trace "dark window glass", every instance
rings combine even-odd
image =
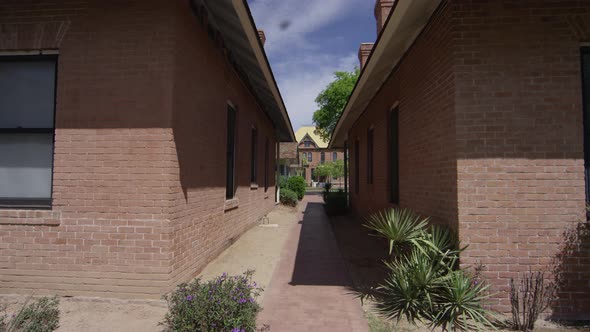
[[[53,56],[7,56],[0,58],[0,114],[0,207],[51,207],[54,134],[55,93],[57,58]]]
[[[325,163],[325,153],[323,152],[321,152],[321,164]]]
[[[310,147],[311,143],[310,141],[305,141],[304,143],[304,147]]]
[[[337,159],[337,152],[333,152],[333,161],[336,161]]]
[[[230,106],[228,106],[227,115],[227,141],[226,164],[226,198],[229,199],[233,198],[235,194],[235,153],[236,155],[235,147],[236,125],[236,110]]]
[[[258,140],[257,131],[254,127],[251,132],[251,183],[257,183],[257,150]]]
[[[584,47],[582,50],[582,62],[583,108],[584,136],[584,154],[585,168],[586,190],[586,201],[590,203],[590,47]]]
[[[359,194],[360,180],[360,150],[359,152],[360,145],[358,140],[355,141],[354,150],[354,159],[355,179],[355,193]]]
[[[373,130],[372,128],[367,130],[367,183],[369,184],[373,184],[374,167],[373,162],[373,147]]]
[[[390,112],[389,117],[389,134],[388,132],[389,140],[389,158],[390,172],[389,176],[390,180],[390,203],[399,203],[399,128],[399,121],[398,119],[399,113],[397,108]]]
[[[312,162],[313,160],[312,156],[312,152],[308,152],[308,157],[307,155],[308,161],[308,162]]]

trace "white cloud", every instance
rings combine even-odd
[[[367,0],[255,0],[250,3],[251,10],[255,19],[257,27],[264,30],[267,36],[266,50],[271,56],[280,53],[287,53],[292,50],[312,49],[318,46],[309,43],[306,38],[309,34],[317,31],[354,10],[358,3]]]
[[[325,37],[332,40],[343,37],[322,34],[322,29],[338,21],[343,20],[361,5],[365,6],[366,0],[254,0],[250,2],[250,7],[258,28],[264,30],[267,37],[265,48],[295,131],[299,126],[312,124],[312,116],[317,107],[315,100],[316,96],[333,80],[335,71],[352,71],[358,64],[356,50],[342,54],[338,54],[328,48],[324,48],[321,42],[311,43],[310,35],[321,36],[312,40],[320,40]],[[288,27],[280,26],[285,22],[289,23]]]
[[[317,107],[315,100],[317,96],[334,78],[333,72],[338,71],[351,71],[358,63],[357,55],[353,53],[343,57],[326,55],[315,55],[311,57],[301,59],[298,61],[284,62],[275,67],[275,72],[278,84],[295,130],[303,125],[308,125],[312,124],[312,116]],[[314,62],[310,64],[305,63],[310,61]]]

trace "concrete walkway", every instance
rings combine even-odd
[[[300,205],[299,214],[300,222],[291,228],[278,265],[275,270],[262,305],[264,309],[258,319],[259,326],[268,323],[272,332],[291,331],[368,331],[368,327],[358,300],[350,292],[351,281],[323,207],[321,195],[307,195]]]

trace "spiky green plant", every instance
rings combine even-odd
[[[423,248],[425,243],[423,244],[425,231],[428,225],[428,218],[424,218],[408,209],[389,209],[389,210],[378,212],[368,217],[365,227],[376,232],[378,236],[382,237],[388,240],[389,244],[389,255],[394,254],[398,256],[412,247]]]
[[[369,217],[367,227],[389,241],[389,253],[393,255],[391,261],[384,262],[389,272],[388,276],[381,285],[361,298],[372,298],[379,313],[390,319],[399,320],[403,318],[414,324],[418,321],[433,327],[440,327],[444,330],[476,330],[483,326],[494,327],[488,318],[489,313],[481,304],[488,296],[487,287],[483,282],[475,279],[467,272],[458,268],[459,254],[466,248],[461,248],[455,233],[451,229],[438,226],[428,226],[428,218],[423,218],[408,209],[392,209],[387,211],[377,213]]]
[[[434,293],[435,311],[435,316],[431,323],[431,327],[440,327],[444,330],[454,330],[469,331],[478,330],[482,325],[493,327],[492,322],[487,318],[488,314],[486,310],[482,307],[482,303],[488,296],[486,291],[489,285],[475,281],[462,270],[456,270],[451,272],[445,277],[443,286]]]

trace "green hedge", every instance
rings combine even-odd
[[[325,193],[325,207],[327,215],[341,215],[346,214],[347,210],[347,196],[345,192],[341,189],[337,191],[330,191]]]
[[[285,205],[291,206],[295,207],[298,203],[298,198],[296,193],[289,189],[285,188],[284,189],[280,189],[280,202]]]
[[[293,176],[288,179],[287,184],[287,188],[291,190],[297,194],[297,199],[302,200],[305,194],[306,190],[306,185],[305,180],[303,177],[299,176]]]

